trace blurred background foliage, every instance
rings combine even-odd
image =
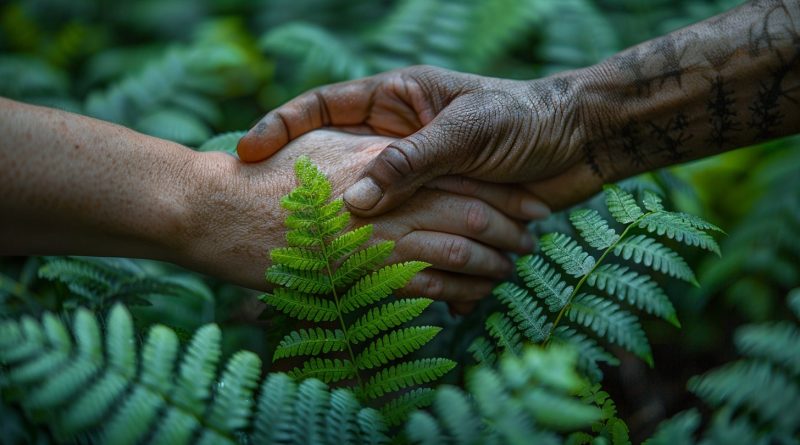
[[[197,147],[215,135],[246,129],[268,110],[314,86],[421,63],[493,76],[532,78],[592,64],[624,48],[736,6],[737,0],[300,0],[290,2],[274,0],[25,0],[0,3],[0,96],[81,113],[126,125],[139,131]],[[695,403],[684,390],[688,377],[732,358],[731,331],[741,322],[784,318],[783,295],[800,284],[800,141],[797,136],[636,178],[627,185],[661,190],[671,207],[697,213],[727,230],[722,259],[694,254],[689,262],[700,267],[700,289],[668,283],[684,328],[679,331],[656,324],[648,331],[655,348],[656,368],[651,370],[635,360],[623,360],[620,369],[608,372],[610,388],[635,437],[647,437],[658,420]],[[86,295],[126,300],[142,329],[157,321],[185,333],[214,320],[223,326],[227,350],[249,349],[267,355],[271,345],[265,334],[278,322],[265,315],[255,320],[251,292],[165,264],[140,260],[74,259],[30,257],[0,259],[0,316],[68,309],[78,305],[100,308],[110,303]],[[493,305],[489,300],[471,316],[453,320],[441,306],[428,315],[451,327],[435,347],[466,358],[465,348]],[[535,231],[564,227],[562,214],[531,227]],[[73,280],[53,279],[58,266]]]

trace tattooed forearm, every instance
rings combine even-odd
[[[594,173],[609,180],[654,168],[704,156],[800,131],[800,0],[761,0],[747,3],[729,12],[630,49],[585,71],[591,80],[585,83],[582,96],[586,107],[594,111],[593,123],[585,130],[588,149],[584,149],[586,162]]]

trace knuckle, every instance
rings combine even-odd
[[[467,240],[460,238],[452,238],[447,240],[443,250],[445,252],[447,264],[453,267],[462,268],[467,265],[471,258],[471,252]]]
[[[472,200],[467,204],[466,211],[466,227],[469,232],[477,234],[482,233],[489,227],[489,210],[487,205],[481,201]]]
[[[392,144],[386,147],[383,152],[381,158],[382,162],[389,173],[394,177],[402,177],[414,172],[414,164],[413,160],[416,154],[416,148],[413,143],[403,140]]]
[[[444,290],[444,284],[441,279],[430,274],[425,274],[421,276],[421,281],[420,288],[422,295],[430,298],[435,299],[441,298]]]
[[[462,193],[470,195],[475,195],[479,190],[479,186],[477,182],[469,179],[465,177],[458,177],[458,189],[460,189]]]

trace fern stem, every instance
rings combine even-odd
[[[324,239],[320,236],[321,251],[325,259],[326,268],[333,296],[337,311],[337,316],[345,339],[345,343],[349,354],[357,382],[358,388],[357,394],[363,393],[363,382],[359,373],[354,352],[352,348],[346,324],[343,317],[338,294],[335,287],[333,278],[334,276],[331,268],[330,259],[326,247]]]
[[[616,241],[609,246],[602,254],[595,263],[591,270],[579,280],[569,297],[566,303],[559,312],[555,320],[554,321],[547,338],[543,344],[544,346],[548,346],[554,331],[580,289],[591,274],[598,268],[609,253],[613,251],[616,247],[640,221],[654,212],[649,212],[644,214],[628,225]]]

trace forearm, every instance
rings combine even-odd
[[[143,135],[119,126],[70,113],[32,106],[0,98],[0,163],[4,166],[0,178],[0,214],[0,254],[75,254],[143,257],[169,260],[181,241],[181,235],[189,231],[190,215],[189,197],[192,192],[192,169],[196,153],[177,144]]]
[[[597,65],[576,73],[580,78],[581,147],[585,161],[596,175],[607,181],[620,179],[641,172],[800,132],[800,0],[763,0],[748,3],[727,13],[631,48]]]

